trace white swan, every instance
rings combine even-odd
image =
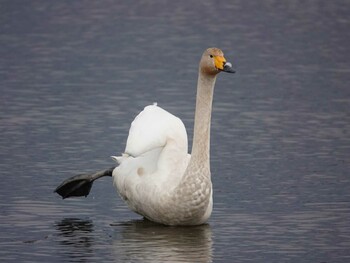
[[[113,176],[113,183],[120,195],[132,210],[152,221],[167,225],[197,225],[205,223],[212,213],[212,186],[210,170],[210,158],[209,154],[210,142],[210,125],[214,87],[217,74],[222,71],[233,73],[232,65],[226,61],[222,51],[217,48],[209,48],[203,53],[199,66],[193,143],[191,156],[188,152],[188,146],[186,130],[182,121],[170,113],[155,105],[147,106],[132,122],[124,154],[118,157],[112,157],[118,162],[119,166],[93,174],[76,176],[63,182],[55,191],[64,197],[88,195],[93,181],[102,176]]]

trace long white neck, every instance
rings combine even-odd
[[[208,76],[200,71],[198,80],[196,106],[193,143],[191,157],[185,173],[181,181],[175,190],[172,196],[172,201],[175,197],[176,202],[173,207],[179,207],[179,208],[186,224],[197,224],[205,222],[211,213],[212,205],[212,187],[210,171],[210,162],[209,158],[210,144],[210,126],[212,105],[214,86],[216,78],[214,75]]]
[[[208,166],[204,168],[207,168],[210,172],[210,134],[211,118],[212,106],[214,87],[216,79],[216,75],[210,75],[204,74],[199,70],[198,84],[197,89],[196,105],[194,127],[194,132],[192,148],[191,158],[190,162],[196,166]]]

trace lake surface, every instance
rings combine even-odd
[[[317,1],[239,1],[232,1],[145,1],[135,3],[121,1],[0,1],[0,8],[0,234],[0,262],[302,262],[350,262],[350,1]],[[162,226],[147,222],[129,210],[116,193],[109,177],[97,181],[88,197],[63,200],[52,192],[61,181],[75,174],[109,168],[114,162],[108,157],[123,152],[130,122],[143,107],[154,102],[181,118],[187,127],[191,145],[198,63],[202,52],[213,45],[223,50],[228,61],[232,61],[237,71],[235,75],[221,74],[216,82],[211,138],[211,166],[214,189],[214,211],[207,225],[187,228]]]

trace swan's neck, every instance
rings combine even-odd
[[[210,148],[210,127],[212,104],[215,80],[216,76],[206,76],[200,72],[199,74],[197,92],[194,131],[192,150],[190,161],[180,183],[175,189],[171,199],[176,201],[173,206],[178,208],[181,212],[182,210],[183,220],[186,224],[197,224],[203,222],[205,222],[211,213],[212,191],[212,186],[210,172],[209,152]]]
[[[216,75],[210,75],[204,74],[199,70],[198,84],[197,89],[196,105],[194,127],[194,132],[192,148],[191,159],[191,164],[196,164],[195,166],[207,169],[210,171],[210,130],[211,118],[212,106],[214,87],[216,79]]]

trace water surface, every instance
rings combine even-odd
[[[0,132],[0,174],[1,178],[0,205],[0,261],[5,262],[273,262],[346,262],[350,260],[350,89],[350,25],[348,1],[296,1],[264,1],[199,2],[181,1],[166,4],[160,1],[147,1],[137,4],[109,1],[98,2],[84,1],[33,1],[23,4],[16,1],[1,1],[0,6]],[[148,222],[128,210],[113,188],[110,178],[102,179],[94,184],[91,194],[87,198],[63,200],[52,192],[62,180],[74,174],[107,168],[114,164],[108,156],[120,154],[124,149],[130,122],[145,105],[155,102],[184,120],[191,141],[198,61],[204,49],[211,46],[219,46],[238,71],[235,75],[221,74],[217,80],[212,121],[211,167],[214,186],[214,211],[207,225],[190,228],[165,227]]]

